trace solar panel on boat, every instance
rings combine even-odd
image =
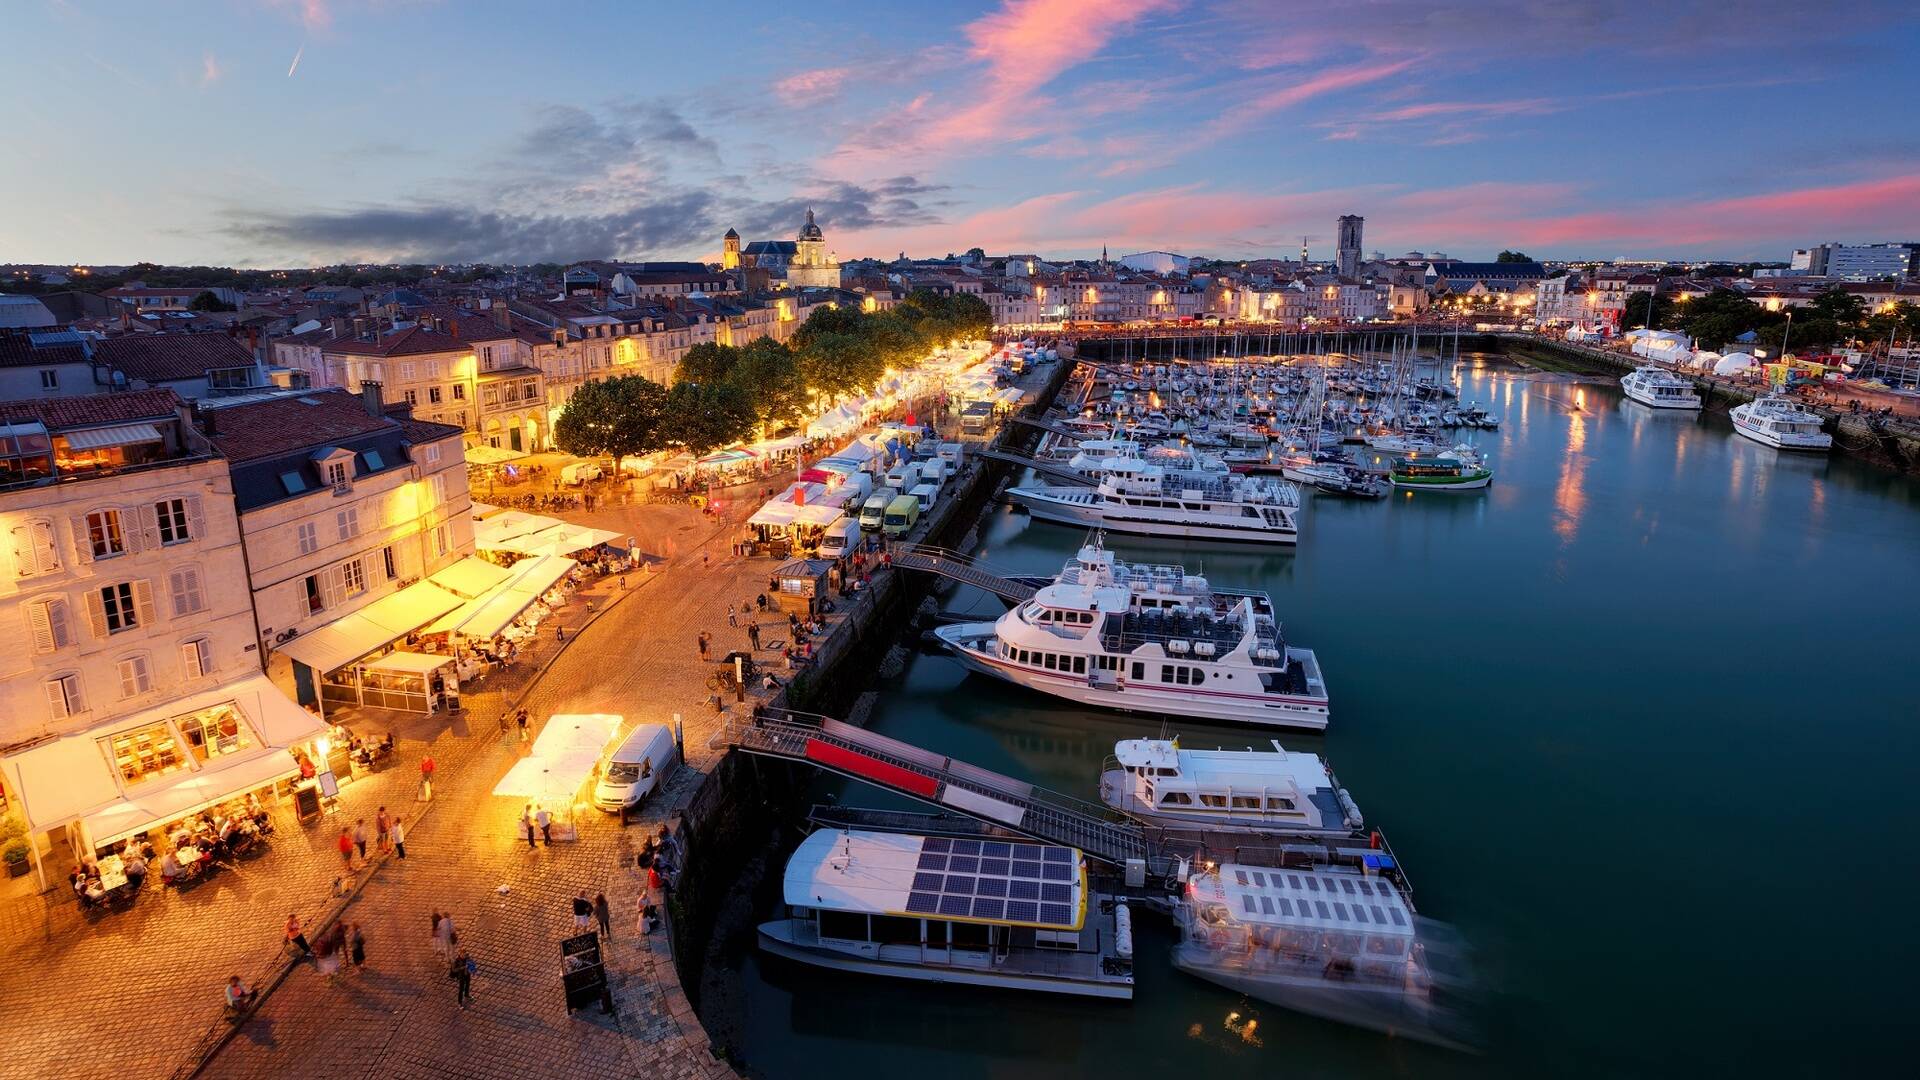
[[[943,880],[942,875],[937,873],[920,872],[915,874],[911,888],[916,891],[939,891]]]
[[[982,845],[982,854],[986,856],[1005,858],[1010,855],[1012,844],[1007,842],[995,841],[984,841]]]
[[[955,854],[949,857],[948,869],[953,872],[974,873],[978,871],[980,861],[978,857]]]
[[[1071,848],[1016,842],[924,837],[908,901],[908,913],[952,917],[965,917],[1070,927],[1075,920],[1074,891],[1076,856]]]
[[[945,870],[948,856],[923,852],[918,858],[917,867],[922,870]]]
[[[968,876],[958,876],[950,875],[945,878],[943,891],[949,894],[972,895],[975,890],[975,878]]]
[[[1068,925],[1073,921],[1070,906],[1063,904],[1042,904],[1039,921],[1056,925]]]
[[[1053,883],[1046,883],[1041,886],[1040,897],[1043,901],[1058,903],[1068,903],[1071,898],[1071,887],[1065,884]]]
[[[1008,901],[1007,906],[1007,919],[1015,921],[1033,922],[1038,920],[1038,906],[1035,902],[1023,901]]]
[[[946,852],[952,849],[952,839],[940,837],[928,837],[923,839],[922,852]]]
[[[936,894],[928,892],[914,892],[909,895],[907,906],[908,912],[928,914],[936,913],[938,908],[938,898]]]
[[[956,854],[979,855],[981,848],[981,840],[955,839],[953,843],[952,851]]]
[[[946,895],[941,898],[939,906],[939,914],[950,916],[966,916],[970,914],[972,902],[970,898],[963,896]]]
[[[1021,880],[1013,880],[1008,882],[1008,895],[1013,898],[1027,900],[1037,900],[1040,896],[1040,885],[1036,882]]]

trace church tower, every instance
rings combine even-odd
[[[793,287],[837,287],[841,284],[838,261],[827,252],[823,234],[815,219],[814,213],[810,208],[806,214],[805,221],[796,238],[794,257],[786,272],[786,279]]]
[[[729,228],[723,239],[723,250],[722,263],[723,269],[730,270],[739,268],[741,264],[741,243],[739,235],[734,229]]]

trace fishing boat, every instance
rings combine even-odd
[[[1732,408],[1730,414],[1736,433],[1776,449],[1827,451],[1832,446],[1832,436],[1824,431],[1822,417],[1784,395],[1770,394]]]
[[[1414,490],[1461,491],[1484,489],[1491,484],[1492,472],[1484,464],[1476,451],[1464,443],[1435,456],[1396,458],[1390,468],[1389,481],[1393,487]]]
[[[1092,902],[1084,855],[1075,848],[1010,840],[956,838],[845,829],[820,829],[809,835],[789,858],[782,884],[787,916],[761,924],[757,931],[762,950],[794,961],[844,971],[925,981],[1130,1000],[1134,985],[1131,914],[1125,902]]]
[[[1038,518],[1076,526],[1126,533],[1195,539],[1265,543],[1296,543],[1298,538],[1299,493],[1294,485],[1266,478],[1213,476],[1171,471],[1145,461],[1108,461],[1096,487],[1036,484],[1011,487],[1006,495]]]
[[[1364,817],[1348,792],[1339,788],[1329,768],[1316,754],[1288,752],[1275,740],[1272,750],[1194,750],[1182,748],[1177,739],[1121,740],[1104,766],[1099,789],[1104,804],[1150,823],[1218,831],[1291,834],[1296,836],[1353,837],[1365,828]]]
[[[1327,690],[1313,651],[1287,644],[1268,595],[1254,592],[1215,592],[1206,579],[1173,565],[1127,565],[1096,542],[1082,547],[1075,559],[1031,597],[991,622],[956,623],[936,628],[933,635],[968,669],[1087,706],[1261,725],[1323,730],[1328,722]]]
[[[1641,367],[1621,378],[1621,386],[1626,397],[1641,404],[1655,408],[1697,410],[1703,408],[1702,399],[1692,383],[1662,368],[1650,365]]]

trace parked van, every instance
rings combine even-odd
[[[837,558],[847,555],[860,541],[861,522],[843,515],[828,525],[823,534],[819,549],[820,556],[824,558]]]
[[[650,794],[664,783],[678,763],[678,754],[671,731],[662,724],[642,724],[612,753],[595,786],[594,803],[602,811],[615,812],[636,807]]]
[[[876,530],[881,528],[891,497],[883,492],[871,496],[863,503],[859,516],[859,524],[863,529]]]
[[[917,500],[921,514],[929,512],[933,507],[938,497],[938,487],[931,483],[923,483],[913,488],[910,494]]]
[[[600,479],[604,472],[599,464],[589,461],[583,461],[566,464],[560,471],[560,479],[564,484],[576,486],[592,480]]]
[[[949,474],[948,462],[945,458],[935,457],[921,464],[922,480],[937,487],[944,484]]]
[[[962,413],[961,422],[962,433],[982,434],[987,431],[993,412],[993,406],[990,402],[978,401],[966,406]]]
[[[920,516],[920,502],[915,496],[905,495],[896,498],[885,508],[882,527],[885,536],[897,538],[904,535],[913,528]]]
[[[892,468],[887,475],[887,484],[899,488],[902,492],[909,491],[920,482],[921,476],[919,464],[909,461],[903,461]]]

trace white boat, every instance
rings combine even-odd
[[[1357,867],[1283,868],[1225,863],[1194,874],[1174,911],[1183,939],[1174,951],[1174,964],[1181,970],[1254,998],[1314,1016],[1458,1048],[1472,1045],[1467,1022],[1450,1004],[1453,992],[1464,985],[1453,943],[1444,927],[1416,917],[1388,857],[1371,856]]]
[[[1087,528],[1166,537],[1268,543],[1296,543],[1298,538],[1299,492],[1294,485],[1265,478],[1175,473],[1140,460],[1108,462],[1096,488],[1074,485],[1023,485],[1008,489],[1007,496],[1038,518]]]
[[[1737,433],[1766,445],[1781,449],[1825,451],[1831,447],[1833,437],[1823,430],[1823,418],[1783,395],[1770,394],[1732,408],[1731,418]]]
[[[1629,399],[1654,408],[1697,410],[1703,408],[1703,401],[1692,383],[1662,368],[1648,365],[1638,368],[1621,379],[1622,390]]]
[[[1283,833],[1301,836],[1352,836],[1364,828],[1364,818],[1348,792],[1339,788],[1329,769],[1318,755],[1285,751],[1276,740],[1272,750],[1193,750],[1181,748],[1177,739],[1120,740],[1102,772],[1100,791],[1104,804],[1153,824],[1192,827],[1212,831]]]
[[[1009,840],[953,838],[826,828],[810,834],[789,858],[782,885],[788,916],[759,925],[760,948],[795,961],[833,969],[925,981],[1130,1000],[1133,992],[1131,914],[1125,903],[1091,903],[1084,855],[1074,848]]]
[[[1126,565],[1096,543],[1085,546],[1057,577],[994,622],[958,623],[936,628],[933,633],[968,669],[1087,706],[1270,726],[1323,730],[1328,722],[1328,695],[1314,652],[1287,643],[1265,593],[1215,593],[1205,578],[1187,574],[1182,566]]]

